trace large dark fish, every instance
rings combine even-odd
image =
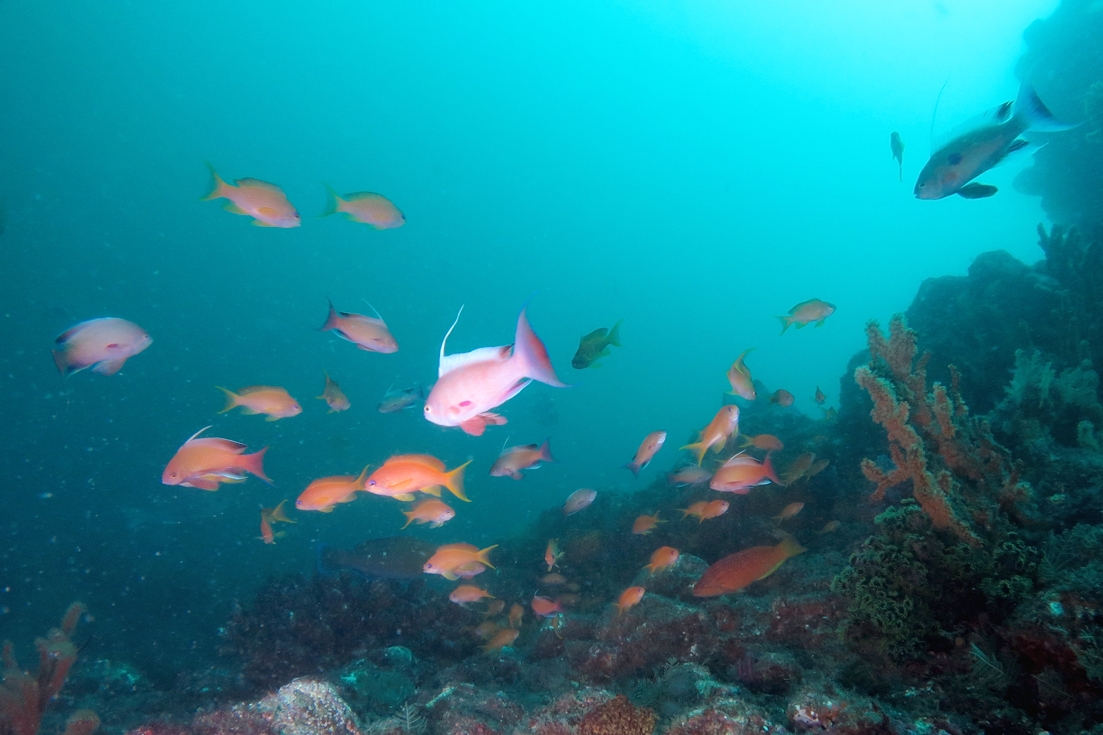
[[[898,162],[899,172],[899,178],[902,182],[902,157],[905,146],[899,133],[894,130],[890,136],[890,145],[893,159]]]
[[[345,570],[353,571],[369,579],[413,579],[422,577],[424,563],[437,551],[437,544],[403,536],[369,539],[348,550],[322,545],[318,549],[318,571],[324,574],[330,574]]]
[[[572,361],[572,366],[576,369],[584,369],[588,367],[601,367],[596,361],[600,358],[608,356],[610,352],[608,348],[610,345],[619,347],[623,346],[619,341],[619,327],[622,321],[618,321],[611,329],[599,328],[581,337],[579,347]]]
[[[919,175],[914,191],[918,199],[933,200],[959,194],[966,198],[982,198],[996,194],[996,187],[983,184],[969,184],[977,177],[1000,163],[1011,153],[1028,147],[1030,142],[1018,136],[1027,131],[1056,132],[1072,127],[1059,122],[1046,107],[1029,84],[1023,82],[1016,100],[1007,102],[953,131],[950,140],[936,150]]]

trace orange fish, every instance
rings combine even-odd
[[[341,412],[349,409],[351,405],[349,400],[336,381],[331,379],[327,372],[324,371],[325,377],[325,383],[323,394],[315,397],[325,401],[329,407],[328,413]]]
[[[501,630],[490,639],[486,645],[482,647],[482,652],[489,652],[502,649],[513,644],[519,635],[519,630],[508,628]]]
[[[282,418],[295,416],[301,413],[302,409],[298,402],[293,399],[284,388],[269,386],[254,386],[241,389],[238,394],[219,386],[215,386],[226,394],[227,401],[226,406],[217,413],[224,413],[241,406],[243,414],[250,415],[263,414],[267,416],[266,421],[275,421]]]
[[[718,517],[728,511],[729,505],[728,501],[718,500],[711,501],[699,501],[692,504],[686,509],[680,509],[683,514],[683,518],[691,516],[698,517],[700,523],[704,520]]]
[[[382,195],[368,192],[356,192],[341,197],[329,186],[325,185],[328,196],[327,209],[318,216],[323,217],[342,212],[350,221],[367,224],[377,230],[395,229],[405,224],[405,217],[392,202]]]
[[[648,434],[640,445],[632,461],[623,466],[632,471],[635,477],[639,477],[639,472],[649,464],[653,457],[661,448],[665,442],[668,433],[662,431],[658,431]]]
[[[826,396],[817,385],[816,391],[814,395],[814,399],[817,404],[823,404],[826,400]]]
[[[815,454],[807,452],[798,456],[789,466],[782,475],[786,485],[792,484],[803,477],[810,469],[815,459]]]
[[[514,602],[511,606],[508,617],[509,625],[512,628],[516,629],[520,627],[524,614],[524,608],[520,605]]]
[[[679,551],[669,546],[663,546],[656,550],[651,556],[649,564],[644,567],[652,575],[657,571],[673,566],[677,561],[679,557]]]
[[[424,416],[429,422],[448,427],[458,426],[471,435],[480,436],[488,425],[503,425],[506,419],[490,411],[516,395],[534,380],[556,387],[567,387],[556,375],[545,346],[532,329],[526,315],[526,308],[522,308],[518,318],[513,346],[485,347],[463,354],[445,355],[446,342],[459,320],[459,313],[441,343],[437,382],[432,388],[424,406]]]
[[[618,609],[618,617],[627,609],[639,603],[642,599],[646,591],[645,587],[637,586],[633,586],[624,590],[619,597],[616,606]]]
[[[489,620],[482,623],[473,630],[474,634],[482,640],[490,640],[501,630],[498,624]]]
[[[751,488],[771,482],[782,484],[775,473],[769,452],[761,463],[750,455],[738,454],[729,459],[725,464],[718,469],[710,482],[710,487],[719,492],[729,492],[737,494],[748,494]]]
[[[261,530],[261,537],[265,544],[273,544],[276,536],[272,528],[273,523],[281,522],[293,524],[297,522],[287,517],[283,510],[283,507],[287,501],[283,500],[274,508],[262,508],[260,512],[261,516],[260,526]]]
[[[750,401],[755,401],[757,394],[751,374],[744,362],[745,356],[754,348],[750,348],[741,353],[729,369],[727,376],[732,388],[730,394],[739,396]]]
[[[301,217],[288,200],[282,189],[273,184],[252,178],[239,179],[232,185],[221,179],[212,166],[208,164],[212,178],[211,191],[200,199],[207,201],[223,198],[230,200],[223,208],[234,214],[250,216],[254,218],[253,224],[262,227],[293,228],[301,226]]]
[[[776,404],[785,407],[791,406],[794,402],[795,398],[790,392],[783,389],[778,389],[769,397],[768,402],[771,404]]]
[[[706,452],[710,449],[714,452],[720,452],[731,436],[738,436],[739,408],[733,404],[723,406],[717,413],[712,420],[700,433],[700,441],[681,447],[681,449],[691,451],[696,458],[699,467]]]
[[[454,581],[467,573],[480,573],[473,570],[480,568],[494,568],[488,557],[490,551],[498,546],[494,545],[481,550],[472,545],[464,543],[441,545],[423,566],[423,571],[428,574],[439,574],[450,581]]]
[[[541,584],[553,586],[565,584],[567,580],[562,574],[552,572],[554,573],[549,573],[540,578]]]
[[[782,335],[793,323],[800,329],[812,322],[816,322],[816,328],[822,326],[825,320],[836,311],[836,307],[829,303],[816,299],[812,299],[797,305],[790,309],[788,315],[776,317],[782,322]]]
[[[440,496],[440,487],[445,487],[456,497],[465,502],[470,502],[464,491],[463,482],[465,469],[471,460],[450,471],[446,471],[444,463],[431,455],[410,454],[391,457],[368,478],[363,489],[372,494],[387,496],[406,502],[412,501],[414,491]]]
[[[558,560],[565,554],[559,550],[556,538],[548,541],[544,557],[548,572],[551,572],[554,567],[558,566]]]
[[[779,514],[773,517],[774,522],[779,523],[793,517],[801,511],[804,506],[804,502],[793,502],[784,507]]]
[[[314,510],[327,513],[332,511],[336,504],[354,501],[357,492],[363,489],[368,467],[365,467],[359,476],[332,476],[320,478],[312,481],[297,499],[295,504],[297,509],[304,511]]]
[[[682,487],[691,486],[707,482],[711,477],[711,473],[695,464],[682,468],[668,475],[668,482],[675,487]]]
[[[212,491],[217,490],[220,482],[242,482],[247,472],[271,485],[271,480],[264,474],[263,459],[267,447],[253,454],[244,454],[247,445],[226,439],[211,437],[198,437],[208,426],[195,434],[181,446],[165,468],[162,477],[163,484],[197,488]]]
[[[455,510],[437,498],[428,498],[417,504],[412,510],[403,512],[407,519],[406,524],[401,528],[404,529],[414,522],[421,524],[429,524],[429,528],[438,528],[455,516]]]
[[[362,350],[376,353],[389,354],[397,352],[399,348],[395,339],[381,316],[376,311],[376,318],[354,313],[336,311],[331,301],[329,301],[329,312],[326,320],[318,331],[333,331],[338,336],[356,345]]]
[[[521,470],[539,468],[543,462],[555,462],[550,452],[549,441],[545,441],[540,447],[534,444],[516,446],[505,449],[495,461],[490,470],[490,475],[497,477],[507,476],[519,481],[523,476]]]
[[[531,602],[531,608],[538,617],[549,618],[564,612],[562,604],[558,601],[554,601],[546,597],[534,595]]]
[[[769,451],[779,451],[784,449],[784,445],[782,441],[775,436],[770,434],[762,434],[755,436],[744,436],[742,447],[753,447],[760,450]]]
[[[693,594],[698,597],[708,597],[726,594],[740,590],[754,582],[770,575],[789,558],[807,550],[792,537],[788,537],[776,546],[762,546],[752,547],[720,559],[708,568],[694,586]]]
[[[56,366],[64,377],[90,367],[93,371],[105,375],[113,375],[122,368],[127,359],[145,350],[153,342],[148,333],[134,323],[118,318],[99,318],[78,323],[55,338],[55,347],[52,351]]]
[[[494,598],[487,591],[473,585],[465,584],[461,584],[454,589],[448,598],[451,602],[463,605],[486,598]]]
[[[583,488],[576,491],[569,496],[563,507],[563,513],[568,516],[578,512],[590,506],[596,498],[597,492],[591,489],[587,489]]]
[[[484,618],[490,618],[496,616],[504,610],[505,606],[505,602],[499,599],[494,599],[488,603],[484,612]]]
[[[635,519],[632,529],[632,533],[638,535],[648,535],[659,523],[664,522],[659,519],[659,514],[655,513],[653,516],[641,515]]]

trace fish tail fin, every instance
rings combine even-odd
[[[687,509],[677,509],[678,511],[682,513],[682,518],[683,520],[688,517],[692,513]]]
[[[323,183],[327,193],[327,200],[325,209],[318,217],[325,217],[330,216],[338,212],[341,204],[345,201],[327,184]]]
[[[270,517],[271,522],[297,523],[297,521],[289,518],[284,511],[283,508],[287,501],[288,500],[282,500],[272,511]]]
[[[784,538],[777,547],[784,553],[786,558],[795,556],[807,551],[807,548],[802,546],[797,540],[795,536],[789,535]]]
[[[406,529],[415,519],[414,517],[416,513],[415,511],[402,511],[403,515],[406,516],[407,520],[404,526],[400,530]]]
[[[766,476],[770,481],[780,486],[784,486],[786,485],[778,476],[772,463],[771,456],[772,452],[768,452],[762,463],[763,468]]]
[[[494,569],[494,565],[489,560],[489,552],[498,547],[498,545],[496,544],[479,551],[476,557],[476,561],[483,564],[489,568]]]
[[[468,461],[451,471],[445,474],[446,481],[444,485],[451,493],[459,499],[466,502],[470,502],[470,499],[465,494],[463,485],[464,479],[464,473],[467,466],[473,461],[468,459]]]
[[[776,318],[780,321],[782,325],[782,329],[781,334],[784,334],[792,323],[789,316],[777,316]]]
[[[67,376],[74,372],[73,367],[68,357],[68,350],[64,349],[55,349],[51,351],[53,356],[54,361],[57,368],[63,377]]]
[[[244,469],[269,485],[274,485],[271,479],[265,474],[263,467],[263,459],[269,447],[265,447],[255,453],[242,455],[243,467]]]
[[[208,161],[206,163],[211,175],[210,191],[200,198],[203,202],[226,197],[228,192],[233,188],[224,181],[217,173],[212,165]]]
[[[611,329],[606,338],[607,345],[608,344],[619,347],[623,346],[620,342],[619,328],[623,320],[619,320]]]
[[[640,465],[634,461],[622,465],[624,468],[628,469],[633,473],[634,477],[639,478]]]
[[[542,461],[547,462],[554,462],[556,461],[552,455],[550,449],[550,437],[544,442],[539,449],[539,456]]]
[[[1014,105],[1014,115],[1027,130],[1045,132],[1057,132],[1070,129],[1077,126],[1063,123],[1054,116],[1039,97],[1030,83],[1023,81]]]
[[[238,400],[239,396],[233,392],[221,386],[216,386],[217,389],[223,391],[227,400],[226,406],[217,413],[224,413],[229,411],[239,405]]]
[[[369,464],[364,467],[364,468],[355,481],[358,490],[364,490],[366,486],[366,483],[368,475],[368,470],[371,465]]]
[[[682,450],[687,450],[691,452],[696,459],[696,465],[700,467],[707,449],[706,445],[702,442],[695,442],[679,448]]]
[[[319,326],[319,331],[327,331],[335,328],[338,324],[339,317],[331,301],[327,296],[327,301],[329,308],[326,320],[320,328]]]
[[[527,318],[526,312],[527,306],[520,311],[516,329],[513,354],[510,360],[517,360],[521,371],[524,376],[555,387],[569,387],[558,379],[547,352],[547,348],[533,330]]]

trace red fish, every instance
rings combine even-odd
[[[778,484],[783,484],[775,473],[769,453],[761,463],[747,454],[737,454],[731,458],[720,468],[715,473],[710,483],[711,488],[719,492],[729,492],[737,494],[748,494],[751,488],[771,482]]]
[[[700,433],[700,440],[680,448],[691,451],[697,460],[697,466],[701,465],[705,453],[710,449],[714,452],[719,452],[731,436],[738,436],[739,430],[739,407],[730,404],[722,407],[707,426]]]
[[[548,541],[544,557],[549,573],[554,567],[558,566],[558,560],[565,554],[559,550],[556,538]]]
[[[226,439],[211,437],[198,437],[208,426],[195,434],[184,443],[169,462],[162,475],[163,484],[190,487],[211,491],[216,491],[221,482],[241,482],[248,472],[271,485],[271,480],[264,474],[263,459],[267,447],[253,454],[245,454],[246,445]]]
[[[776,546],[759,546],[750,548],[722,558],[708,568],[694,586],[693,594],[698,597],[708,597],[726,594],[743,589],[755,581],[760,580],[770,575],[788,559],[807,550],[792,537],[788,537]]]
[[[748,349],[741,353],[729,369],[727,376],[732,389],[730,393],[754,402],[758,394],[754,386],[751,374],[744,362],[745,357],[752,349]]]
[[[516,480],[524,478],[521,470],[539,468],[543,462],[555,462],[550,452],[549,441],[547,440],[540,446],[533,444],[516,446],[505,449],[495,461],[490,470],[490,475],[498,477],[508,476]]]
[[[90,367],[95,372],[105,375],[113,375],[122,368],[127,359],[145,350],[152,342],[150,335],[137,325],[124,319],[108,317],[90,320],[78,323],[55,338],[55,347],[52,351],[56,366],[64,377]]]
[[[274,508],[262,508],[260,512],[261,516],[260,525],[261,533],[261,537],[265,544],[273,544],[277,535],[273,531],[272,524],[280,522],[295,524],[297,522],[287,517],[283,510],[283,507],[287,501],[283,500]]]
[[[647,466],[655,455],[662,447],[667,437],[667,433],[663,431],[658,431],[648,434],[640,445],[632,461],[623,466],[632,471],[635,477],[639,477],[639,472]]]
[[[446,342],[459,320],[459,314],[442,341],[438,369],[439,379],[431,390],[424,407],[425,418],[432,423],[448,427],[458,426],[471,435],[480,436],[488,425],[503,425],[506,419],[490,411],[516,395],[534,380],[556,387],[567,387],[556,375],[545,346],[532,329],[523,307],[518,318],[513,346],[480,348],[464,354],[445,355]]]
[[[376,353],[389,354],[397,352],[399,348],[395,339],[381,316],[371,317],[354,313],[336,311],[330,300],[328,317],[319,330],[324,331],[333,331],[338,336],[356,345],[362,350]]]
[[[535,614],[539,617],[549,618],[564,612],[564,608],[560,602],[551,600],[550,598],[534,595],[531,602],[531,607]]]
[[[626,589],[620,595],[616,604],[618,611],[618,618],[626,610],[639,603],[647,590],[641,586],[634,586]]]
[[[635,520],[632,529],[632,533],[638,535],[648,535],[658,524],[664,522],[659,519],[659,514],[657,513],[651,516],[645,515],[640,515]]]

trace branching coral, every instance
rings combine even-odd
[[[33,674],[22,669],[15,658],[12,643],[6,640],[3,647],[3,672],[0,684],[0,735],[36,735],[48,703],[61,689],[79,653],[70,636],[85,609],[82,603],[73,603],[66,612],[59,627],[50,631],[45,638],[35,639],[35,645],[39,654],[38,670]],[[82,717],[76,717],[71,725],[75,732],[91,732],[98,724],[98,719],[81,712]]]

